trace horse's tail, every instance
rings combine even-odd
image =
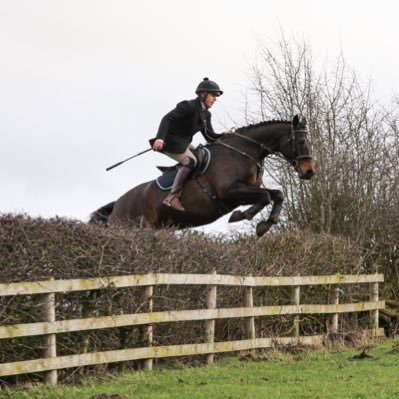
[[[107,224],[108,219],[113,210],[115,202],[116,201],[108,203],[108,204],[103,206],[97,210],[93,212],[90,216],[89,223],[94,224]]]

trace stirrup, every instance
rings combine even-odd
[[[184,212],[185,210],[185,209],[181,203],[180,198],[175,194],[170,194],[163,200],[163,204],[172,208],[179,211]]]

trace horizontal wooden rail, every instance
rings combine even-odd
[[[37,372],[45,372],[45,382],[52,384],[56,383],[58,369],[143,359],[145,369],[152,369],[152,359],[168,357],[207,354],[207,363],[213,363],[213,353],[248,350],[272,347],[276,345],[299,344],[320,345],[326,337],[339,331],[338,314],[353,312],[370,312],[370,329],[363,332],[375,336],[382,336],[385,332],[378,327],[378,310],[385,308],[385,302],[378,297],[378,283],[384,281],[383,274],[363,275],[297,276],[285,277],[260,277],[213,274],[184,274],[151,273],[143,275],[135,275],[65,280],[51,280],[31,282],[7,283],[0,283],[0,296],[25,295],[43,295],[44,301],[45,319],[40,322],[0,326],[0,339],[12,339],[33,336],[43,336],[45,340],[43,358],[6,363],[0,364],[0,376],[14,375]],[[56,294],[114,288],[141,287],[145,300],[144,313],[128,314],[65,320],[56,320]],[[146,347],[134,348],[56,357],[57,334],[140,325],[146,325]],[[207,309],[180,310],[152,312],[154,291],[158,285],[199,285],[208,286]],[[163,346],[153,346],[153,324],[205,320],[205,343]],[[277,315],[295,315],[294,321],[295,337],[263,338],[256,338],[256,318]],[[275,306],[253,306],[253,292],[256,287],[277,287],[280,286],[291,286],[291,305]],[[245,337],[250,339],[215,343],[215,320],[238,318],[245,319]],[[299,336],[301,319],[300,314],[329,314],[329,326],[325,335],[315,336]],[[217,286],[227,286],[244,287],[243,307],[225,308],[217,308]],[[369,301],[356,303],[339,303],[339,284],[369,284]],[[300,304],[300,286],[325,285],[329,286],[330,294],[327,304]]]
[[[143,275],[134,275],[94,278],[62,280],[48,280],[31,282],[3,283],[0,284],[0,296],[25,295],[83,291],[102,289],[110,287],[115,288],[120,288],[161,285],[210,285],[243,286],[259,287],[266,286],[295,286],[318,285],[345,284],[383,282],[384,278],[383,274],[362,275],[339,275],[305,276],[265,277],[239,276],[215,274],[186,274],[150,273]]]
[[[213,353],[217,353],[269,347],[273,345],[298,343],[305,344],[311,342],[317,342],[321,343],[324,338],[321,336],[314,336],[310,337],[302,337],[296,338],[288,337],[272,339],[273,338],[260,338],[253,340],[247,340],[220,342],[211,344],[204,343],[200,344],[173,345],[169,346],[134,348],[111,351],[65,356],[60,356],[56,358],[40,359],[16,362],[5,364],[0,364],[0,375],[4,376],[9,375],[29,373],[73,367],[79,367],[87,365],[152,358],[159,358]]]
[[[45,371],[66,368],[115,362],[153,358],[159,358],[183,356],[246,350],[262,348],[267,348],[284,345],[321,345],[327,337],[320,335],[315,336],[291,337],[263,338],[258,338],[245,340],[209,343],[163,346],[155,347],[133,348],[120,350],[65,356],[61,356],[54,358],[40,359],[23,361],[4,364],[0,364],[0,375],[5,376]],[[369,334],[375,336],[382,336],[384,333],[382,329],[368,331]]]
[[[142,313],[123,315],[119,315],[100,317],[49,322],[42,322],[3,326],[0,327],[0,339],[39,335],[62,333],[78,331],[140,325],[154,323],[159,323],[235,318],[269,316],[276,315],[303,314],[309,314],[322,313],[324,314],[358,312],[375,310],[385,308],[385,301],[379,301],[377,302],[366,302],[332,305],[308,305],[304,304],[298,305],[270,306],[231,308],[207,309]]]

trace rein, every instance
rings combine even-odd
[[[283,156],[279,152],[271,150],[268,146],[250,137],[243,135],[232,130],[228,134],[234,135],[259,146],[262,150],[271,154],[276,154],[281,157]],[[250,159],[255,162],[259,169],[262,169],[262,165],[253,157],[247,153],[237,148],[224,143],[220,140],[218,140],[218,143],[225,147],[237,152],[245,157]],[[291,134],[287,141],[280,148],[284,148],[287,144],[292,144],[293,148],[293,153],[295,153],[295,133],[308,133],[308,129],[292,130]],[[292,162],[292,163],[295,168],[298,164],[298,160],[305,158],[309,158],[309,156],[302,156],[298,155]]]
[[[221,145],[234,151],[237,152],[243,156],[250,159],[250,160],[254,161],[259,169],[262,169],[262,165],[253,157],[247,153],[238,149],[239,148],[234,147],[222,142],[223,141],[218,140],[218,143]],[[232,133],[235,134],[237,133]]]
[[[240,134],[233,130],[232,129],[229,133],[229,134],[237,136],[245,140],[255,144],[259,146],[262,150],[271,154],[276,153],[264,144],[250,137]],[[220,140],[218,140],[218,143],[223,146],[232,150],[250,159],[256,163],[257,167],[261,170],[263,169],[263,165],[253,157],[247,153],[237,148],[224,143]]]
[[[235,131],[231,131],[230,134],[232,134],[244,139],[245,140],[249,141],[258,145],[263,150],[265,150],[270,153],[273,153],[273,151],[268,147],[262,143],[258,142],[258,141],[244,135],[240,134]]]

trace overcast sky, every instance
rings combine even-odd
[[[193,98],[196,87],[205,75],[219,83],[225,93],[212,109],[214,129],[220,132],[227,126],[241,125],[243,121],[242,95],[250,84],[248,76],[250,66],[255,64],[257,43],[272,45],[281,32],[307,42],[317,60],[334,59],[341,50],[347,62],[365,80],[372,78],[374,92],[382,99],[389,98],[399,89],[398,15],[399,3],[393,0],[368,1],[252,0],[142,0],[0,0],[0,190],[0,213],[23,212],[33,216],[51,217],[56,215],[86,221],[90,213],[102,205],[117,198],[135,185],[158,177],[155,165],[171,163],[164,155],[150,152],[109,172],[104,168],[147,148],[147,140],[155,135],[162,116],[182,100]],[[210,226],[210,231],[225,231],[227,224],[223,221]]]

